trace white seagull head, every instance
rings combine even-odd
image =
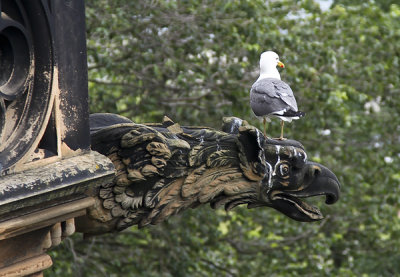
[[[276,67],[279,66],[283,68],[284,64],[280,62],[278,54],[272,51],[266,51],[261,54],[260,59],[260,75],[258,79],[259,80],[265,78],[275,78],[281,80],[280,75]]]

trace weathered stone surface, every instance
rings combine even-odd
[[[37,168],[25,171],[17,174],[4,176],[0,178],[0,222],[14,216],[20,209],[24,209],[26,214],[36,209],[35,206],[46,207],[44,203],[53,201],[55,203],[60,204],[69,201],[79,195],[84,196],[84,194],[89,187],[94,187],[98,184],[105,183],[113,178],[114,174],[114,167],[110,160],[96,152],[92,151],[86,154],[61,160],[54,163]]]
[[[92,115],[92,149],[109,156],[117,168],[117,176],[112,183],[103,186],[92,196],[97,198],[96,205],[90,209],[88,216],[80,218],[77,222],[78,230],[87,233],[99,233],[120,230],[135,224],[141,227],[151,224],[158,224],[170,216],[190,207],[209,202],[212,207],[225,206],[226,211],[243,204],[247,204],[249,208],[264,206],[271,207],[296,220],[303,221],[319,220],[324,217],[318,209],[306,203],[303,198],[319,195],[326,195],[326,203],[331,204],[337,201],[339,194],[339,182],[334,174],[324,166],[308,161],[304,148],[299,142],[291,140],[276,140],[266,139],[258,129],[237,118],[224,119],[223,131],[202,127],[182,127],[167,118],[160,124],[138,124],[107,114]]]
[[[114,166],[108,158],[93,151],[82,155],[60,160],[55,163],[16,174],[0,177],[0,276],[23,276],[39,272],[51,266],[52,262],[49,256],[44,254],[47,249],[58,245],[66,237],[72,235],[75,231],[75,218],[86,215],[87,208],[96,205],[96,199],[87,196],[86,193],[97,193],[99,186],[110,182],[114,177]]]
[[[75,232],[75,217],[85,215],[87,207],[96,205],[97,199],[88,197],[86,193],[98,195],[99,186],[112,182],[115,173],[113,163],[107,158],[90,150],[88,95],[84,0],[65,1],[21,0],[1,1],[0,8],[1,63],[0,112],[0,276],[42,276],[42,271],[52,264],[50,257],[44,253],[48,248],[57,245],[66,237]],[[119,184],[123,184],[125,179],[122,173]],[[118,171],[126,171],[125,166]]]

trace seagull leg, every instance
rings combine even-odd
[[[266,119],[267,118],[263,117],[263,122],[264,130],[264,134],[265,138],[267,138],[266,131]]]
[[[284,140],[285,138],[284,139],[283,134],[284,122],[285,121],[281,120],[281,134],[279,138],[279,140]]]

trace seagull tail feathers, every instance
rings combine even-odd
[[[288,110],[290,111],[285,111],[283,115],[281,116],[287,117],[300,118],[305,116],[307,114],[304,112],[300,111],[296,111]]]

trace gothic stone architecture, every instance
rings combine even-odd
[[[327,204],[334,204],[339,198],[339,183],[335,175],[323,165],[309,161],[304,147],[298,141],[266,139],[259,130],[240,119],[232,117],[223,119],[221,131],[204,127],[181,126],[167,117],[160,123],[142,125],[114,114],[96,114],[89,117],[88,102],[84,0],[0,0],[0,34],[0,276],[42,276],[43,270],[51,266],[52,261],[45,251],[61,243],[62,239],[77,231],[92,235],[122,230],[133,225],[143,226],[160,223],[180,211],[208,203],[214,208],[221,206],[228,210],[244,203],[249,208],[271,207],[298,221],[315,221],[323,217],[318,208],[307,203],[304,198],[325,194]]]

